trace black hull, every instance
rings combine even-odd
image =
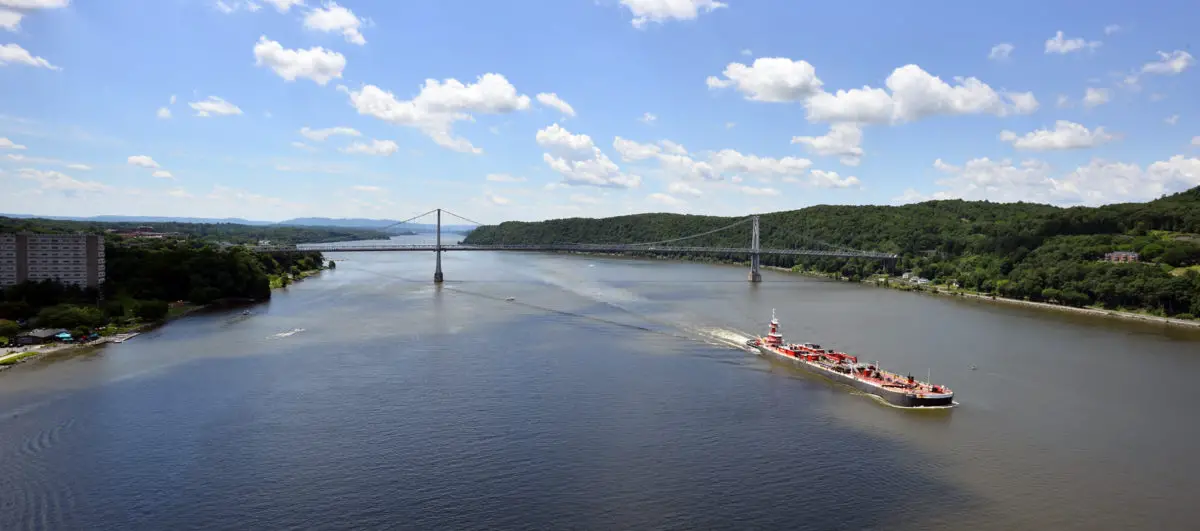
[[[949,407],[953,406],[953,395],[933,397],[921,397],[901,391],[878,387],[857,379],[850,375],[818,368],[800,360],[783,355],[761,346],[754,346],[760,353],[767,358],[784,362],[791,362],[791,364],[808,372],[857,389],[865,393],[879,398],[893,406],[906,408]]]

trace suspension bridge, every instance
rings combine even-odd
[[[750,256],[750,271],[748,277],[749,282],[761,282],[760,264],[762,255],[805,256],[872,259],[894,264],[898,256],[894,254],[858,250],[823,244],[830,249],[774,249],[760,247],[759,215],[749,216],[723,227],[701,233],[660,241],[623,244],[558,243],[542,244],[507,244],[489,245],[467,244],[442,244],[442,213],[476,226],[485,225],[440,208],[378,229],[384,231],[436,213],[436,241],[432,244],[401,244],[388,241],[367,241],[314,244],[301,244],[292,246],[274,245],[253,246],[254,250],[264,252],[306,251],[337,252],[434,252],[436,256],[434,283],[441,283],[444,279],[441,261],[441,252],[462,251],[570,252],[591,253],[635,253],[640,252],[686,254],[737,254]],[[703,247],[674,245],[680,242],[731,229],[747,223],[751,225],[749,247]]]

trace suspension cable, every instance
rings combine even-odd
[[[647,242],[628,244],[621,244],[624,245],[636,246],[647,245],[655,245],[674,242],[694,238],[711,234],[731,228],[747,222],[751,220],[751,217],[747,217],[727,226],[701,233],[678,238],[652,242]]]
[[[378,229],[382,231],[395,226],[404,224],[409,222],[420,218],[432,213],[436,212],[437,209],[434,209],[419,215],[409,218],[405,220],[396,222]]]
[[[463,221],[480,226],[486,225],[485,224],[477,222],[456,214],[448,210],[442,209],[442,212],[449,214]]]

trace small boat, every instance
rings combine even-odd
[[[507,297],[505,300],[510,302],[515,300],[515,298],[513,297]]]
[[[251,315],[251,311],[249,310],[244,310],[242,313],[243,316]]]

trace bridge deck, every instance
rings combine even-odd
[[[896,259],[897,255],[876,252],[847,250],[765,249],[754,250],[749,248],[657,246],[629,245],[579,244],[507,245],[458,245],[441,245],[441,251],[497,251],[552,252],[610,252],[615,253],[638,252],[679,253],[752,254],[810,256],[849,257],[880,259]],[[335,244],[304,244],[293,247],[289,246],[260,246],[252,248],[262,251],[378,252],[414,252],[419,251],[430,252],[438,250],[435,245],[364,244],[357,243]]]

